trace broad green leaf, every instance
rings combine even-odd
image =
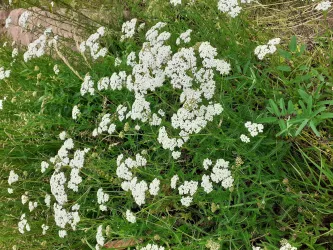
[[[313,96],[314,96],[315,99],[319,99],[320,97],[320,92],[322,88],[325,84],[325,82],[322,82],[317,88]]]
[[[290,43],[289,42],[289,47],[290,51],[295,52],[296,52],[297,48],[297,40],[296,36],[292,36]]]
[[[300,89],[298,89],[298,92],[303,100],[306,102],[308,102],[309,97],[309,93],[308,95],[304,90]]]
[[[325,100],[327,101],[323,101],[317,102],[318,107],[319,106],[322,105],[333,105],[333,100]]]
[[[275,115],[278,116],[280,116],[280,112],[277,105],[276,104],[272,99],[269,99],[270,106],[271,106],[273,110]]]
[[[288,102],[288,113],[291,114],[295,111],[294,109],[294,105],[290,99]]]
[[[333,113],[323,113],[317,116],[315,117],[320,120],[331,119],[333,118]]]
[[[286,65],[279,65],[281,66],[277,66],[277,69],[281,71],[288,72],[292,71],[291,70],[290,66]]]
[[[285,131],[287,128],[286,124],[284,120],[279,120],[278,123],[280,127],[281,131]]]
[[[307,109],[303,101],[301,100],[299,100],[299,103],[302,109],[303,113],[304,114],[308,114]]]
[[[326,110],[326,107],[321,107],[319,108],[311,114],[311,117],[315,117],[316,116],[320,113]]]
[[[297,48],[297,40],[296,36],[292,36],[289,44],[289,48],[291,52],[296,52]]]
[[[314,133],[319,137],[320,137],[320,134],[315,125],[313,121],[309,121],[311,122],[309,124]]]
[[[303,129],[305,127],[309,120],[307,119],[305,119],[301,124],[297,130],[295,134],[295,136],[299,135],[299,134]]]
[[[291,53],[290,53],[287,51],[280,49],[278,51],[281,57],[282,57],[289,60],[289,58],[290,60],[292,56]]]
[[[285,106],[285,103],[283,98],[281,98],[279,102],[280,110],[281,108],[281,113],[282,115],[286,115],[287,114]]]
[[[308,70],[308,66],[305,65],[301,65],[301,67],[300,65],[298,69],[301,71],[307,71]]]

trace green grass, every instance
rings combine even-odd
[[[173,52],[177,51],[176,38],[187,29],[193,29],[190,46],[198,46],[199,42],[208,41],[218,50],[218,58],[228,60],[233,70],[228,76],[216,76],[216,90],[213,100],[223,106],[224,111],[197,134],[193,134],[181,150],[183,156],[175,161],[168,150],[163,149],[157,141],[158,127],[140,123],[141,129],[138,133],[133,127],[138,123],[128,119],[129,129],[125,131],[124,123],[117,121],[117,134],[92,137],[91,133],[105,113],[114,114],[116,107],[120,104],[130,107],[134,100],[134,94],[126,90],[97,92],[95,96],[80,96],[81,80],[58,58],[46,55],[25,63],[22,59],[22,50],[12,69],[11,78],[0,81],[0,98],[8,96],[0,113],[0,215],[2,226],[0,230],[0,249],[11,249],[14,244],[19,249],[94,249],[96,231],[99,224],[110,229],[104,235],[106,241],[136,239],[141,247],[152,242],[168,249],[207,249],[205,245],[210,240],[220,243],[220,249],[250,249],[254,246],[260,246],[266,249],[279,249],[281,239],[285,238],[298,249],[333,249],[333,208],[331,200],[333,184],[332,129],[332,119],[326,118],[315,127],[321,135],[317,137],[309,124],[295,134],[303,120],[296,121],[288,132],[284,131],[282,123],[288,118],[270,111],[271,99],[281,110],[279,99],[293,102],[297,119],[306,119],[301,103],[300,89],[313,96],[318,91],[318,102],[332,101],[333,73],[329,70],[333,63],[332,30],[322,25],[323,35],[315,39],[314,50],[305,49],[301,54],[302,39],[297,40],[296,47],[287,28],[279,35],[268,29],[262,30],[253,19],[256,11],[267,11],[263,9],[245,11],[237,18],[231,19],[219,12],[214,0],[200,1],[192,6],[171,7],[167,1],[157,0],[139,4],[134,1],[129,3],[105,2],[105,6],[111,6],[118,15],[103,43],[109,50],[108,56],[95,62],[89,61],[91,69],[78,53],[63,48],[64,55],[83,78],[88,71],[96,83],[99,78],[123,70],[129,73],[130,69],[125,63],[127,55],[132,51],[140,51],[145,32],[158,21],[164,21],[169,25],[164,29],[172,34],[169,43]],[[89,148],[81,174],[83,180],[77,193],[69,192],[68,208],[76,203],[81,205],[79,212],[81,219],[75,232],[68,228],[68,236],[62,239],[57,236],[59,228],[55,224],[52,208],[47,208],[44,202],[45,193],[50,193],[49,180],[53,172],[52,166],[43,175],[40,171],[40,163],[55,155],[62,144],[57,135],[64,130],[74,139],[75,149]],[[234,183],[232,190],[226,190],[215,183],[213,193],[207,194],[200,187],[194,198],[192,205],[187,208],[181,205],[179,193],[170,188],[170,178],[177,173],[181,181],[192,180],[200,181],[203,170],[202,163],[205,158],[216,159],[222,158],[230,162]],[[139,208],[129,193],[122,190],[121,182],[116,173],[116,157],[122,153],[127,157],[134,156],[146,149],[147,167],[135,169],[135,175],[148,182],[152,181],[155,177],[161,180],[161,192],[155,197],[147,195],[146,204]],[[179,91],[173,90],[168,83],[156,92],[150,92],[147,97],[154,112],[161,108],[166,111],[168,119],[179,107]],[[136,34],[134,38],[124,42],[119,42],[121,25],[126,18],[116,10],[128,9],[131,16],[147,24],[145,30]],[[268,121],[266,117],[275,117],[273,122],[265,123],[264,132],[246,144],[240,141],[239,136],[246,133],[244,122]],[[253,53],[256,46],[282,34],[278,52],[259,61]],[[101,186],[110,196],[107,212],[101,212],[98,207],[96,192]],[[16,228],[22,212],[26,214],[32,230],[21,235]],[[9,68],[11,60],[11,47],[0,48],[0,65]],[[13,168],[19,175],[19,181],[13,184],[14,194],[8,194],[8,174]],[[38,207],[30,213],[27,204],[22,205],[21,197],[28,190],[30,201],[38,201]],[[124,218],[127,208],[136,213],[137,223],[131,224]],[[77,121],[72,120],[71,113],[73,105],[79,105],[82,114]],[[41,227],[43,223],[51,226],[46,235],[42,235]],[[114,59],[119,56],[123,61],[119,68],[114,67]],[[56,77],[53,71],[54,64],[59,64],[60,72]],[[176,135],[169,121],[161,123]],[[15,7],[30,6],[31,2],[17,3]],[[323,104],[327,113],[333,112],[329,104]],[[71,168],[63,167],[67,175]],[[89,24],[87,32],[94,31]],[[236,163],[236,159],[242,159],[242,164]]]

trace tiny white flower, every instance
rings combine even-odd
[[[14,171],[15,170],[11,170],[8,178],[8,184],[10,185],[15,182],[17,182],[19,177]]]
[[[59,232],[59,237],[62,238],[66,237],[67,235],[67,231],[65,230],[59,230],[58,234]]]
[[[173,151],[172,154],[173,159],[175,159],[175,160],[180,158],[181,154],[181,152],[177,151]]]
[[[72,110],[72,119],[76,120],[81,113],[77,105],[75,105]]]
[[[62,131],[59,135],[60,140],[65,140],[66,139],[66,135],[67,135],[66,131]]]
[[[58,65],[56,65],[58,64],[54,65],[53,69],[55,74],[58,75],[60,71]]]
[[[250,138],[243,134],[240,136],[241,141],[247,143],[251,142],[250,141]]]

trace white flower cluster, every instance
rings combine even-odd
[[[219,0],[218,3],[218,10],[219,10],[224,13],[226,13],[232,17],[233,18],[239,15],[239,14],[243,7],[239,6],[238,0]],[[243,0],[239,1],[242,3],[246,3],[248,4],[254,1],[255,0]]]
[[[98,204],[100,204],[100,206],[99,207],[101,211],[106,211],[108,207],[103,204],[109,201],[109,195],[105,193],[104,193],[102,188],[99,188],[97,192],[97,196]]]
[[[70,178],[70,179],[67,186],[69,186],[67,187],[75,192],[78,192],[78,187],[79,185],[82,181],[82,177],[79,175],[80,171],[83,167],[84,166],[85,154],[89,152],[89,149],[85,148],[87,149],[81,150],[77,150],[74,152],[74,156],[73,159],[70,160],[69,166],[71,167]]]
[[[23,58],[24,56],[24,61],[27,62],[33,58],[37,58],[43,56],[45,53],[46,42],[47,38],[46,35],[43,34],[37,39],[28,45],[28,50],[24,53]]]
[[[98,135],[103,133],[104,132],[108,131],[109,134],[115,133],[113,132],[116,131],[116,125],[112,123],[113,124],[109,124],[111,123],[111,116],[110,114],[106,114],[102,117],[102,121],[99,124],[97,129],[96,127],[92,133],[92,134],[94,137]]]
[[[194,181],[185,181],[184,184],[180,185],[178,188],[179,194],[182,195],[181,201],[182,205],[183,205],[187,207],[190,205],[193,199],[193,195],[194,195],[198,188],[198,182]]]
[[[252,137],[254,137],[258,135],[259,133],[263,133],[264,126],[261,124],[253,123],[249,121],[244,124],[244,125],[248,130],[248,131]]]
[[[147,160],[139,154],[136,154],[136,159],[134,160],[130,158],[128,158],[123,161],[123,154],[122,154],[117,157],[117,168],[116,172],[118,177],[124,180],[121,184],[122,189],[126,191],[131,191],[133,197],[136,203],[140,206],[144,204],[145,202],[145,194],[148,189],[148,187],[147,183],[143,180],[139,182],[138,181],[137,177],[133,177],[132,171],[130,170],[134,168],[146,166],[147,162]],[[156,184],[152,186],[155,189],[152,191],[156,191]]]
[[[15,47],[12,51],[12,58],[16,58],[18,55],[18,49],[16,48]]]
[[[76,226],[80,219],[78,211],[80,207],[78,204],[72,205],[72,211],[67,211],[63,206],[67,203],[68,199],[65,187],[67,182],[67,188],[73,190],[74,192],[78,192],[78,185],[82,182],[82,178],[79,174],[84,165],[85,157],[86,153],[90,150],[86,148],[83,150],[76,150],[71,158],[72,153],[71,150],[74,149],[74,144],[73,139],[69,138],[64,141],[56,156],[50,158],[49,162],[50,161],[54,167],[54,171],[50,179],[51,192],[54,197],[56,201],[53,205],[54,215],[56,225],[60,227],[59,233],[59,237],[64,237],[68,234],[65,228],[68,223],[71,226],[72,230],[76,230]],[[63,166],[68,166],[71,168],[70,177],[68,183],[64,172],[61,171]],[[45,204],[50,207],[51,200],[51,196],[47,193],[45,196]],[[44,171],[50,164],[46,162],[42,162],[42,170],[44,167]],[[22,199],[23,202],[23,196]]]
[[[90,50],[90,54],[93,59],[96,60],[100,57],[105,57],[108,51],[107,48],[100,48],[100,45],[98,41],[100,38],[104,36],[105,32],[105,27],[101,27],[97,29],[97,32],[91,35],[90,36],[87,40],[82,42],[79,47],[81,53],[86,53],[84,52],[88,49],[87,48]]]
[[[210,176],[204,174],[202,177],[201,187],[203,187],[205,192],[207,193],[211,193],[209,192],[213,191],[213,185],[211,181],[210,180]]]
[[[29,211],[32,212],[37,206],[37,202],[35,202],[29,201]]]
[[[76,230],[76,226],[80,221],[80,217],[78,211],[68,211],[60,205],[56,203],[55,202],[53,206],[54,212],[54,216],[57,227],[58,225],[61,229],[65,229],[66,225],[69,224],[74,231]]]
[[[213,182],[217,183],[221,183],[222,187],[227,188],[225,189],[232,187],[234,179],[231,175],[231,171],[229,169],[229,162],[222,159],[218,159],[215,164],[211,169],[211,173],[207,175],[206,174],[202,174],[201,185],[206,193],[209,193],[213,191]],[[192,190],[189,197],[183,197],[181,201],[184,206],[189,206],[192,200],[192,195],[196,192],[197,188],[197,182],[195,186],[193,181],[191,182],[185,182],[186,189],[185,190],[182,184],[182,190],[181,194],[190,189]],[[213,165],[212,160],[206,158],[203,162],[203,166],[206,171]],[[178,179],[176,174],[171,181],[171,187],[174,188]]]
[[[135,223],[136,222],[136,218],[135,214],[130,211],[131,210],[127,210],[126,213],[126,217],[127,221],[132,222],[130,223]]]
[[[63,172],[55,171],[52,175],[50,179],[51,192],[59,204],[63,204],[67,202],[67,195],[65,189],[66,178],[64,173]]]
[[[315,8],[315,10],[320,11],[325,11],[329,9],[330,7],[331,9],[332,3],[333,2],[327,1],[323,1],[319,3]]]
[[[25,62],[27,62],[33,58],[38,58],[44,55],[45,54],[47,45],[51,46],[54,41],[56,41],[55,38],[50,40],[48,40],[48,38],[52,30],[49,28],[47,29],[46,29],[42,35],[34,41],[28,45],[28,50],[24,53],[23,57]]]
[[[181,33],[179,37],[177,38],[176,43],[178,45],[180,45],[181,42],[188,43],[192,40],[191,39],[190,35],[192,31],[193,30],[189,29],[185,32]]]
[[[76,120],[81,113],[77,105],[75,105],[72,110],[72,119]]]
[[[59,232],[58,233],[60,238],[63,238],[67,236],[67,231],[65,230],[59,230]]]
[[[118,73],[114,72],[111,77],[103,77],[98,81],[97,85],[98,91],[110,89],[115,90],[121,90],[124,85],[125,85],[127,80],[126,77],[127,77],[126,72],[122,71],[121,71]]]
[[[18,223],[18,229],[21,234],[24,234],[25,230],[28,231],[30,231],[30,226],[27,222],[26,217],[25,219],[25,214],[22,214],[20,218],[20,221]]]
[[[21,201],[23,205],[28,202],[29,198],[28,196],[28,192],[26,190],[25,195],[24,193],[21,197]]]
[[[138,19],[134,18],[133,19],[124,23],[123,23],[122,27],[122,31],[123,35],[122,35],[120,40],[122,41],[128,38],[132,38],[134,36],[135,32],[135,28],[137,20]]]
[[[277,46],[280,42],[280,38],[276,38],[269,40],[267,44],[265,45],[260,45],[255,48],[254,53],[258,58],[259,60],[263,60],[264,57],[268,54],[272,54],[277,51],[276,44]]]
[[[48,163],[44,161],[42,161],[41,164],[41,172],[44,173],[49,166],[49,163]]]
[[[5,70],[4,67],[0,67],[0,80],[2,80],[6,78],[9,78],[10,76],[11,70]]]
[[[172,154],[173,159],[175,159],[176,160],[180,158],[181,154],[181,152],[179,151],[173,151]]]
[[[205,160],[204,158],[203,165],[204,169],[207,170],[208,170],[208,168],[212,165],[212,161],[210,159],[206,158]]]
[[[20,27],[25,28],[27,24],[27,22],[32,13],[30,11],[26,11],[22,13],[19,18],[18,23]]]
[[[45,203],[47,207],[50,207],[51,200],[51,196],[48,194],[46,194],[44,200]]]
[[[297,250],[297,248],[292,246],[286,239],[282,239],[281,241],[281,245],[280,250]]]
[[[60,140],[65,140],[67,135],[66,131],[62,131],[59,135]]]
[[[86,93],[89,93],[90,95],[94,95],[95,90],[94,87],[94,83],[91,79],[91,76],[87,74],[85,77],[83,82],[81,86],[80,92],[83,97]]]
[[[96,241],[97,243],[95,247],[96,250],[99,250],[101,246],[102,248],[104,245],[105,240],[103,236],[103,226],[101,225],[99,225],[97,229],[96,237]]]
[[[176,187],[177,181],[179,180],[179,176],[178,175],[174,175],[171,179],[171,184],[170,185],[172,189],[175,189]]]
[[[170,3],[175,6],[181,4],[181,0],[170,0]]]
[[[161,124],[162,120],[156,113],[153,113],[150,119],[149,124],[152,126],[159,126]]]
[[[166,249],[164,247],[153,244],[148,244],[148,245],[142,248],[139,249],[141,250],[162,250]]]
[[[123,121],[125,118],[125,112],[127,111],[127,107],[120,104],[117,108],[116,112],[118,113],[118,117],[119,121]]]
[[[49,229],[49,226],[48,226],[44,224],[41,226],[43,231],[42,232],[43,235],[45,235],[47,230]]]
[[[292,246],[286,239],[282,239],[281,242],[281,247],[278,249],[283,250],[297,250],[297,248]],[[263,250],[263,248],[259,247],[252,246],[252,250]]]
[[[229,162],[224,160],[225,159],[218,159],[212,169],[212,171],[210,175],[211,180],[216,183],[221,183],[222,186],[227,189],[228,188],[232,187],[234,179],[233,178],[231,175],[231,171],[227,168],[229,168]]]
[[[243,134],[241,134],[240,138],[242,142],[247,143],[251,142],[250,141],[250,138],[247,136]]]
[[[13,183],[17,182],[19,177],[15,172],[14,170],[11,170],[9,174],[8,180],[8,184],[11,185]]]
[[[149,193],[154,196],[156,196],[157,195],[160,188],[159,185],[160,187],[160,180],[159,180],[156,178],[150,183],[149,188]]]

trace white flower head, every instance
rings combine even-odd
[[[133,213],[129,210],[127,210],[126,213],[126,217],[127,221],[132,222],[130,223],[135,223],[136,221],[136,216],[133,214],[135,213]]]
[[[157,195],[160,188],[159,185],[160,187],[160,180],[159,180],[156,178],[150,183],[149,188],[149,192],[150,194],[155,196]]]
[[[10,185],[15,182],[17,182],[19,177],[14,171],[15,170],[11,170],[8,178],[8,184]]]
[[[135,32],[135,28],[137,20],[138,19],[134,18],[133,19],[124,23],[123,23],[122,27],[122,31],[123,35],[121,37],[121,41],[122,41],[128,38],[132,38],[134,36]]]
[[[42,232],[43,235],[45,235],[47,230],[49,229],[49,226],[48,226],[44,224],[41,226],[43,231]]]
[[[72,110],[72,119],[76,120],[81,113],[77,105],[75,105]]]
[[[250,138],[243,134],[241,134],[240,138],[242,142],[247,143],[251,142],[250,141]]]
[[[330,7],[331,9],[332,3],[333,2],[328,1],[323,1],[319,3],[315,8],[315,10],[320,11],[327,11]]]
[[[25,28],[27,24],[27,22],[30,16],[31,16],[31,12],[30,11],[26,11],[22,13],[19,18],[18,23],[20,27]]]
[[[181,4],[181,0],[170,0],[170,3],[174,6],[180,5]]]
[[[58,65],[56,65],[58,64],[54,65],[53,69],[55,74],[58,75],[60,71]]]

